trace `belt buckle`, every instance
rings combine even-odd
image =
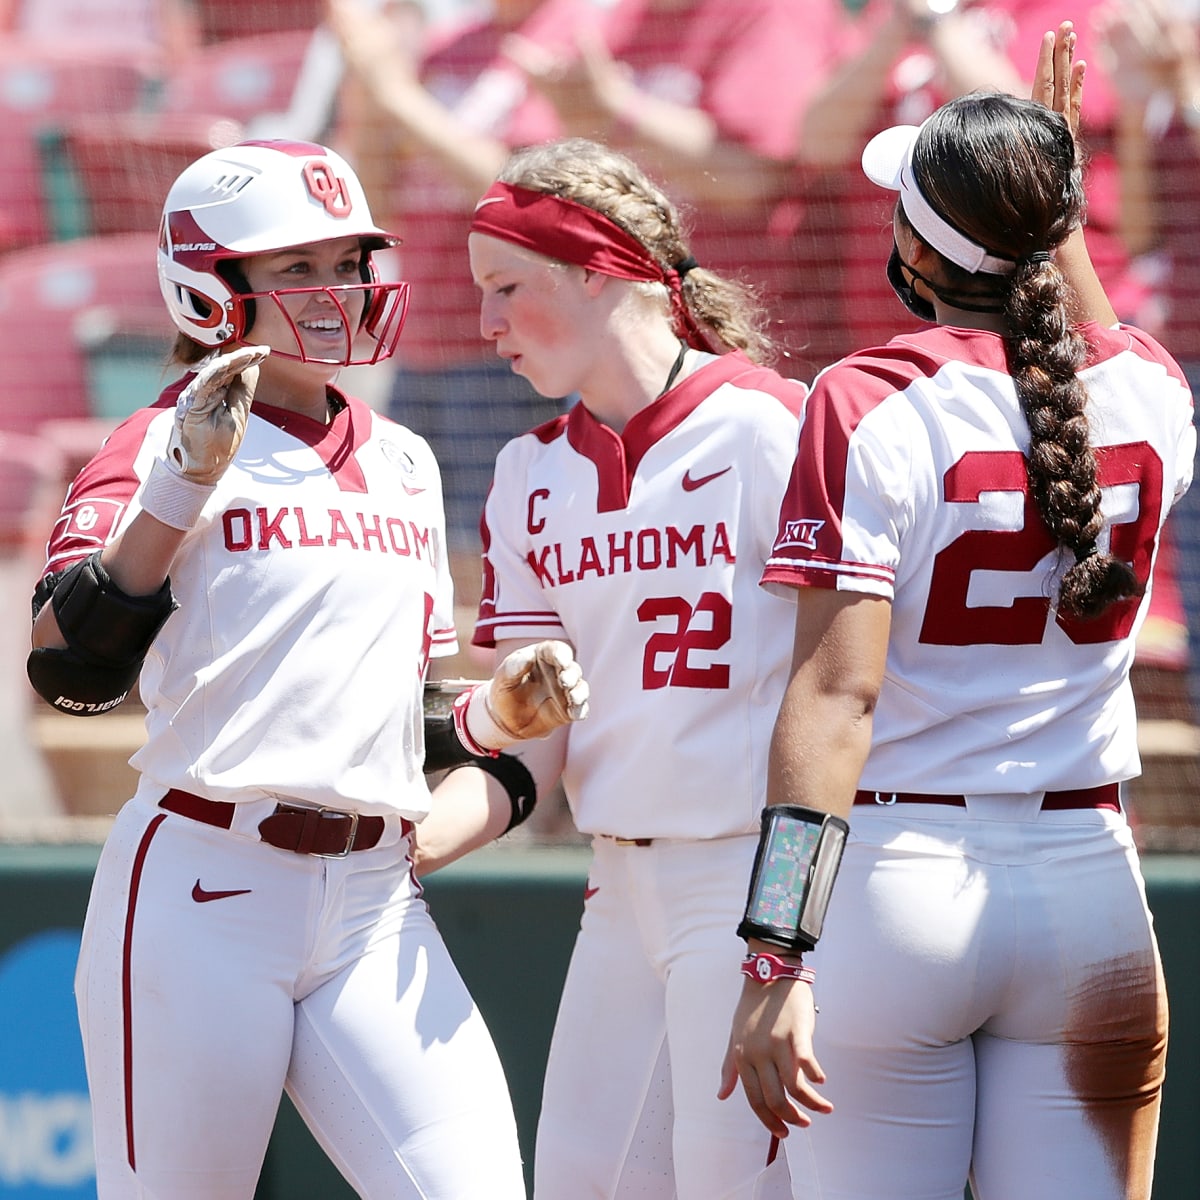
[[[338,851],[322,853],[314,851],[311,856],[329,859],[346,859],[353,848],[358,829],[359,815],[357,811],[346,811],[321,807],[317,809],[319,820],[325,820],[327,815],[339,818],[350,818],[349,832],[343,847]]]

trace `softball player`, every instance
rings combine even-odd
[[[561,775],[577,827],[594,839],[584,915],[568,973],[549,1056],[535,1157],[535,1195],[543,1200],[607,1197],[706,1200],[791,1196],[785,1160],[746,1105],[725,1107],[715,1100],[720,1058],[744,949],[733,933],[762,807],[768,736],[786,673],[790,605],[758,588],[793,453],[805,389],[757,363],[765,350],[742,290],[690,260],[672,203],[626,158],[589,141],[569,140],[518,152],[476,208],[470,243],[471,269],[482,292],[482,333],[543,395],[580,394],[572,412],[511,442],[500,452],[484,519],[484,593],[474,641],[505,655],[537,638],[565,638],[587,673],[592,702],[589,720],[521,754],[543,791]],[[463,849],[438,826],[464,812],[446,798],[418,837],[418,869],[429,869]]]
[[[398,240],[374,225],[360,183],[342,158],[318,144],[252,142],[207,154],[183,171],[165,201],[159,259],[163,295],[179,332],[173,356],[189,373],[120,426],[73,483],[50,541],[46,573],[37,590],[31,681],[58,709],[84,715],[114,707],[137,679],[148,716],[137,793],[120,811],[101,855],[83,933],[76,988],[94,1116],[99,1197],[230,1198],[252,1197],[284,1087],[320,1143],[362,1197],[515,1200],[525,1194],[511,1102],[488,1032],[448,956],[409,868],[410,831],[431,803],[423,775],[422,686],[429,658],[455,649],[438,467],[424,441],[331,386],[339,367],[391,354],[403,320],[407,285],[377,282],[371,253]],[[459,721],[471,749],[490,756],[515,728],[535,736],[583,712],[587,689],[564,646],[547,643],[508,663],[468,700]]]
[[[946,104],[921,127],[895,127],[869,143],[862,164],[873,182],[899,192],[890,276],[903,300],[936,325],[848,357],[817,378],[764,584],[796,590],[795,665],[774,735],[770,819],[820,823],[826,810],[849,819],[851,832],[812,966],[821,1013],[814,1036],[813,988],[794,982],[744,984],[724,1075],[727,1094],[737,1077],[769,1130],[809,1123],[802,1105],[835,1107],[811,1123],[811,1146],[825,1200],[959,1200],[969,1174],[975,1199],[1148,1200],[1168,1024],[1162,975],[1134,844],[1121,807],[1122,784],[1140,770],[1129,670],[1163,520],[1190,482],[1195,445],[1191,397],[1176,364],[1148,335],[1110,321],[1072,326],[1062,268],[1081,251],[1081,163],[1063,107],[979,93]],[[809,893],[788,883],[757,893],[780,861],[776,836],[767,828],[744,919],[788,965],[817,940],[778,916],[791,903],[805,910]],[[1067,26],[1044,44],[1038,77],[1082,82],[1063,65],[1073,43]]]

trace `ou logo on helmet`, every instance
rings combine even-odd
[[[348,193],[345,180],[335,174],[327,161],[315,158],[305,163],[303,175],[306,186],[311,196],[321,204],[331,216],[342,218],[349,216],[352,208],[352,202]]]

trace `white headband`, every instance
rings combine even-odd
[[[899,193],[904,212],[912,227],[926,242],[952,262],[971,273],[1005,275],[1014,272],[1016,263],[1012,260],[994,256],[956,229],[931,206],[916,183],[912,163],[915,143],[922,127],[905,125],[890,128],[873,137],[862,153],[863,171],[874,184]]]

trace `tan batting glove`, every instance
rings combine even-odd
[[[544,737],[560,726],[584,719],[588,709],[588,685],[569,645],[561,641],[547,640],[518,649],[506,657],[489,680],[472,691],[464,713],[467,732],[480,747],[494,751],[522,740]]]
[[[177,398],[172,429],[164,458],[155,461],[139,497],[141,509],[169,527],[185,532],[195,525],[221,477],[235,457],[244,436],[258,376],[258,364],[271,352],[268,346],[250,346],[222,354],[214,353],[200,363],[195,375]]]
[[[211,355],[201,363],[194,377],[178,396],[174,424],[166,454],[169,467],[182,477],[203,485],[215,485],[235,457],[244,435],[258,376],[258,365],[271,352],[268,346],[244,346],[226,353]]]

